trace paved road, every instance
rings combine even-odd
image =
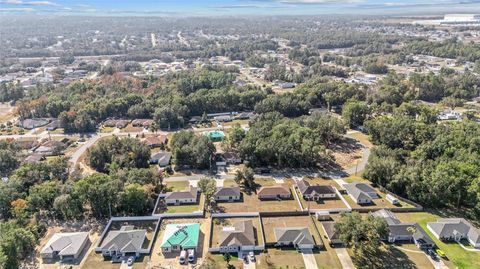
[[[338,248],[334,248],[335,251],[339,259],[343,269],[354,269],[356,268],[353,263],[350,256],[347,251],[346,248],[336,247]]]
[[[301,253],[304,261],[305,267],[307,269],[315,269],[319,268],[316,261],[315,257],[312,251],[313,250],[302,250]]]

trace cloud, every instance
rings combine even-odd
[[[32,8],[31,8],[0,8],[0,13],[11,12],[32,12],[36,10]]]
[[[49,1],[30,1],[12,0],[3,0],[5,1],[0,1],[0,4],[13,5],[32,6],[59,6],[59,5],[53,2]]]
[[[365,0],[278,0],[277,2],[289,4],[302,4],[311,5],[330,4],[355,4],[359,3],[366,2]]]

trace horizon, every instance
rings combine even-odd
[[[434,1],[392,0],[388,1],[374,0],[218,0],[196,1],[191,0],[175,1],[170,0],[156,1],[147,0],[129,1],[123,1],[103,0],[99,1],[87,0],[59,0],[43,1],[1,0],[0,5],[0,14],[33,15],[59,15],[116,16],[137,16],[150,17],[154,16],[167,17],[193,17],[264,16],[281,16],[288,15],[292,16],[313,15],[361,15],[374,16],[407,15],[439,15],[449,13],[480,13],[480,0],[438,0]]]

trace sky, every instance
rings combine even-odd
[[[8,13],[43,14],[78,15],[119,16],[220,16],[281,15],[305,15],[338,14],[381,15],[411,15],[457,13],[480,13],[480,0],[389,0],[385,1],[379,0],[132,0],[50,0],[46,1],[40,0],[0,0],[0,15]]]

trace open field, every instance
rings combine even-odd
[[[427,223],[435,221],[442,217],[438,215],[432,213],[426,212],[418,212],[414,213],[396,213],[397,217],[403,222],[418,222],[421,227],[427,232],[434,241],[439,249],[445,252],[450,261],[443,261],[451,268],[457,267],[461,269],[469,269],[480,268],[480,252],[470,252],[463,249],[458,243],[454,242],[443,242],[435,238],[431,232],[427,228]]]
[[[4,123],[11,120],[15,117],[15,111],[16,107],[9,105],[11,104],[5,103],[0,103],[0,123]]]
[[[167,182],[166,184],[168,191],[181,191],[187,189],[189,186],[190,185],[188,181],[170,181],[172,182]]]
[[[212,238],[211,247],[216,247],[220,244],[219,239],[220,233],[223,227],[231,227],[236,222],[248,220],[252,220],[253,224],[256,241],[256,245],[264,245],[263,238],[261,231],[261,225],[259,217],[242,217],[238,218],[213,218],[212,221],[213,225],[212,234]]]
[[[266,243],[274,243],[277,241],[274,232],[275,228],[290,227],[308,227],[310,233],[314,239],[316,245],[323,245],[323,242],[319,234],[316,229],[315,224],[311,216],[290,216],[286,217],[262,217],[262,220],[264,231]]]
[[[153,265],[160,265],[171,268],[177,268],[179,263],[178,258],[179,252],[162,253],[161,249],[161,245],[163,238],[165,230],[166,225],[170,224],[193,223],[199,223],[200,225],[199,243],[198,248],[196,252],[197,264],[201,263],[207,253],[208,249],[209,227],[209,219],[193,218],[185,218],[183,219],[166,219],[162,220],[156,240],[152,250],[151,261]]]

